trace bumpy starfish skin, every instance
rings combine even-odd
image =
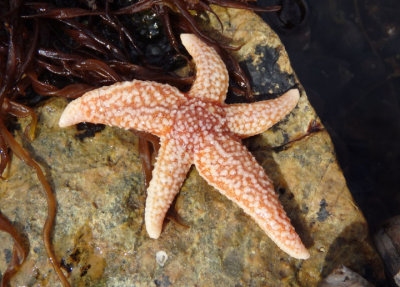
[[[240,139],[263,132],[280,120],[296,106],[299,98],[298,89],[293,89],[276,99],[249,104],[226,105],[224,102],[228,86],[228,74],[225,66],[215,50],[205,44],[195,36],[190,34],[181,35],[182,42],[194,59],[197,68],[196,79],[191,89],[186,95],[170,85],[135,80],[116,84],[91,91],[69,104],[60,118],[59,126],[64,127],[84,121],[149,132],[161,137],[161,145],[147,193],[145,212],[146,229],[151,238],[159,238],[162,228],[162,224],[166,213],[183,182],[190,167],[194,163],[200,174],[210,184],[238,205],[255,220],[258,224],[279,247],[293,257],[306,260],[310,255],[299,238],[279,201],[272,184],[261,167],[245,147],[241,144]]]

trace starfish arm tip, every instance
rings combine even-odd
[[[80,122],[80,118],[79,120],[80,114],[80,113],[74,109],[76,108],[73,102],[66,107],[61,116],[58,123],[61,128],[70,126]]]
[[[308,250],[306,250],[302,252],[295,255],[293,255],[291,256],[297,259],[304,260],[306,260],[310,258],[310,252],[309,254]]]
[[[305,252],[300,253],[298,259],[306,260],[310,258],[310,254],[308,250],[303,251]]]
[[[298,102],[300,97],[300,93],[298,89],[296,87],[295,89],[291,89],[286,92],[283,96],[285,96],[289,98],[289,100],[290,98],[292,103],[293,101],[294,107]]]
[[[146,225],[146,229],[148,234],[151,239],[158,239],[160,237],[161,231],[162,230],[156,230]]]
[[[62,128],[70,126],[71,124],[70,125],[67,117],[66,119],[66,117],[62,115],[60,119],[58,124],[60,125],[58,126]]]
[[[181,34],[180,35],[181,41],[184,42],[188,41],[195,35],[188,33],[183,33]]]
[[[148,206],[146,206],[145,219],[145,223],[146,229],[148,234],[151,239],[157,239],[159,238],[162,231],[162,223],[164,218],[161,219],[161,222],[158,218],[154,218],[154,216],[149,212],[148,211]]]
[[[292,226],[291,227],[292,231],[290,231],[290,238],[286,237],[287,236],[286,232],[282,232],[278,233],[276,232],[268,226],[267,222],[260,221],[256,219],[260,226],[278,247],[283,251],[295,259],[306,260],[310,258],[310,254],[308,250],[304,245],[301,239]],[[285,224],[291,225],[289,219]],[[283,215],[286,217],[286,214]]]
[[[301,246],[298,249],[294,250],[288,250],[285,248],[280,247],[283,250],[288,254],[294,258],[302,260],[306,260],[310,258],[310,254],[309,252],[301,242]]]
[[[279,246],[279,248],[288,254],[292,257],[297,259],[306,260],[310,258],[310,254],[308,250],[304,245],[300,237],[296,232],[292,226],[292,230],[289,239],[284,232],[280,234],[276,234],[269,229],[265,230],[267,234],[269,234],[271,239]],[[289,220],[286,224],[290,224]]]

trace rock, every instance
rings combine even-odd
[[[138,139],[132,132],[108,127],[92,136],[79,140],[75,127],[60,129],[57,124],[66,101],[62,99],[52,99],[37,109],[39,120],[36,139],[29,144],[21,133],[28,120],[21,121],[22,130],[16,131],[16,137],[45,170],[57,197],[58,209],[53,239],[55,250],[65,269],[72,286],[314,286],[342,263],[374,283],[383,280],[382,265],[368,238],[367,223],[351,197],[344,178],[335,158],[335,153],[329,136],[318,119],[292,69],[283,46],[270,28],[251,12],[215,8],[224,23],[225,36],[232,38],[234,43],[246,43],[236,55],[252,74],[255,89],[261,98],[281,93],[296,84],[303,94],[295,110],[281,122],[266,132],[245,142],[274,182],[282,203],[298,232],[311,253],[311,259],[304,261],[293,259],[279,249],[243,211],[207,184],[193,167],[176,200],[175,211],[189,228],[167,220],[160,238],[156,241],[149,238],[144,227],[144,207],[146,196],[138,152]],[[46,212],[46,203],[41,192],[41,187],[32,170],[14,157],[8,178],[0,183],[0,209],[30,241],[30,253],[27,261],[15,278],[12,285],[61,286],[46,257],[41,235]],[[0,270],[5,270],[12,243],[8,235],[1,233]],[[211,25],[217,26],[211,16]]]
[[[388,277],[392,278],[393,282],[398,286],[400,286],[400,216],[396,216],[386,221],[379,231],[375,234],[374,239],[377,249],[383,260],[388,274]]]
[[[320,287],[373,287],[373,285],[369,283],[369,282],[359,275],[348,268],[344,266],[341,266],[336,269],[326,278],[317,286]]]

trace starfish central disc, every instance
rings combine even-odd
[[[168,135],[168,138],[173,138],[177,140],[181,146],[186,148],[185,149],[189,152],[193,153],[197,151],[199,146],[207,135],[211,133],[226,132],[228,134],[229,130],[226,124],[226,120],[225,113],[222,107],[216,104],[196,99],[190,99],[185,104],[181,105],[177,111],[173,127],[171,131]]]

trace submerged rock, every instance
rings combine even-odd
[[[381,263],[368,238],[367,223],[351,196],[337,161],[331,141],[306,97],[292,70],[284,48],[272,30],[251,12],[215,8],[224,23],[224,34],[236,44],[245,44],[236,55],[251,74],[254,87],[260,99],[272,94],[280,94],[297,83],[302,93],[299,104],[291,114],[270,130],[245,142],[273,181],[286,211],[311,254],[310,259],[305,261],[293,259],[279,249],[242,210],[207,184],[192,167],[173,207],[185,226],[166,220],[163,232],[158,240],[149,239],[144,226],[144,210],[146,195],[138,150],[138,139],[131,131],[108,127],[95,133],[93,137],[79,137],[75,127],[59,129],[58,120],[67,102],[62,99],[52,99],[37,109],[39,120],[36,139],[31,143],[27,142],[20,131],[16,131],[17,138],[44,169],[57,197],[58,209],[53,238],[56,253],[73,286],[315,286],[334,269],[343,264],[362,275],[372,282],[378,282],[384,278]],[[0,209],[30,241],[30,253],[27,261],[14,279],[12,286],[61,286],[46,257],[41,234],[46,214],[46,203],[35,175],[31,169],[14,157],[8,178],[0,182]],[[0,270],[4,271],[11,254],[12,242],[8,235],[1,233]],[[212,16],[210,26],[218,27]],[[28,121],[21,121],[22,128]]]

